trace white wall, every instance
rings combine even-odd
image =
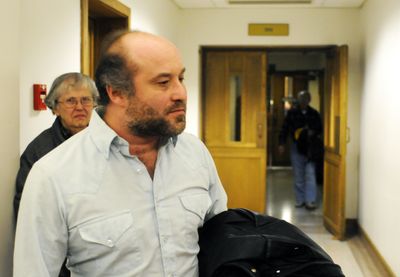
[[[6,9],[2,4],[2,15],[0,18],[0,31],[2,38],[0,45],[0,73],[2,84],[2,88],[0,94],[2,101],[2,107],[0,110],[1,142],[0,159],[0,260],[0,276],[8,277],[12,276],[12,253],[14,237],[13,202],[15,174],[18,168],[19,148],[19,117],[18,113],[19,109],[19,86],[18,82],[19,58],[19,54],[18,50],[19,46],[19,24],[20,12],[19,14],[20,1],[12,1],[7,4]]]
[[[398,237],[400,233],[400,184],[398,159],[400,155],[400,91],[399,87],[400,43],[400,2],[396,0],[386,0],[384,6],[380,0],[368,0],[362,10],[365,39],[365,71],[361,118],[361,146],[360,167],[360,203],[359,220],[361,225],[397,276],[400,276],[400,241]]]
[[[29,142],[42,131],[50,126],[55,118],[52,114],[50,110],[42,111],[33,111],[33,97],[32,86],[36,83],[40,83],[47,84],[49,90],[53,80],[60,74],[71,71],[80,71],[80,0],[37,0],[33,1],[25,0],[21,0],[21,41],[20,60],[21,60],[20,73],[20,153],[24,150]]]
[[[180,10],[169,0],[168,1],[164,0],[122,0],[123,3],[131,8],[131,25],[132,29],[144,31],[163,36],[174,42],[176,42],[178,34],[178,30],[180,14]]]
[[[264,46],[283,45],[322,45],[335,44],[340,45],[345,44],[349,45],[349,66],[348,125],[351,131],[351,140],[348,146],[346,183],[347,181],[346,202],[346,218],[357,218],[358,163],[359,143],[359,111],[360,85],[360,45],[361,41],[360,30],[360,11],[344,9],[277,9],[270,8],[266,9],[218,9],[214,10],[206,9],[182,10],[183,17],[180,26],[178,45],[182,50],[184,59],[187,67],[186,84],[189,92],[188,111],[188,119],[190,123],[187,130],[198,135],[200,125],[199,110],[200,68],[198,51],[200,46],[211,45],[260,45]],[[247,32],[248,23],[289,23],[289,37],[248,37]]]

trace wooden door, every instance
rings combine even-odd
[[[345,231],[345,185],[346,140],[347,118],[347,81],[348,49],[347,45],[333,48],[331,52],[327,54],[327,63],[326,86],[324,98],[324,143],[325,147],[324,168],[324,187],[323,204],[324,226],[339,239],[344,239]]]
[[[204,67],[203,120],[203,138],[215,161],[220,177],[228,196],[228,208],[247,208],[261,213],[265,213],[266,197],[266,56],[265,52],[227,51],[204,51],[203,62]]]

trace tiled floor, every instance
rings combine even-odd
[[[363,253],[363,249],[359,249],[361,244],[357,243],[357,237],[351,240],[341,241],[335,239],[323,226],[322,207],[321,201],[322,197],[320,191],[319,194],[318,208],[313,211],[309,211],[304,208],[294,208],[295,201],[294,198],[292,170],[290,169],[268,170],[267,174],[268,178],[268,184],[267,188],[268,192],[267,207],[267,214],[279,218],[283,219],[297,226],[313,239],[317,243],[329,254],[336,264],[340,265],[345,276],[353,277],[386,276],[368,260],[368,253]],[[318,190],[321,191],[321,186]]]

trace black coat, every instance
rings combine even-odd
[[[231,209],[212,217],[199,231],[199,239],[200,251],[198,255],[200,277],[237,277],[258,276],[262,277],[273,276],[282,277],[286,276],[299,277],[313,276],[340,277],[344,276],[339,266],[335,264],[325,251],[297,227],[285,221],[265,215],[261,215],[244,209]]]
[[[308,157],[308,159],[319,163],[323,159],[324,149],[322,134],[322,125],[320,113],[308,105],[304,113],[299,107],[295,106],[289,110],[284,120],[279,136],[279,144],[283,146],[286,142],[286,139],[289,133],[296,145],[298,152],[303,155]],[[297,139],[295,133],[299,130],[301,131]]]
[[[61,121],[59,117],[57,117],[51,127],[45,130],[34,139],[27,147],[23,153],[20,158],[20,167],[16,179],[16,193],[14,199],[14,204],[15,216],[17,216],[19,208],[20,201],[23,189],[26,179],[34,163],[42,157],[62,143],[71,136],[68,132],[62,125]]]
[[[313,134],[318,135],[322,134],[323,129],[322,125],[322,121],[319,112],[310,106],[306,107],[305,114],[299,107],[295,106],[290,109],[285,117],[279,136],[279,144],[283,146],[286,142],[288,135],[292,136],[293,141],[296,141],[295,136],[295,131],[300,128],[304,128],[305,127],[313,132]]]
[[[69,132],[62,126],[61,119],[57,117],[51,127],[45,130],[34,139],[27,147],[23,153],[20,158],[20,167],[16,179],[16,190],[14,198],[14,207],[15,217],[17,217],[21,198],[26,179],[34,163],[52,150],[58,146],[71,136]],[[66,277],[70,276],[70,271],[65,267],[65,260],[58,277]]]

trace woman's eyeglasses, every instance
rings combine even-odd
[[[66,108],[74,108],[77,106],[78,102],[82,104],[81,105],[86,107],[90,107],[94,105],[94,101],[92,97],[84,97],[80,98],[70,97],[72,98],[68,98],[64,101],[56,101],[57,103],[61,103],[65,105]]]

